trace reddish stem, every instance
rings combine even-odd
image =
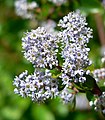
[[[92,93],[99,96],[102,95],[102,91],[101,90],[96,83],[96,81],[94,81],[94,88],[92,89]]]

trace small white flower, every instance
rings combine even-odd
[[[93,104],[93,101],[90,101],[89,104],[91,106],[93,106],[94,102]]]
[[[18,94],[19,92],[17,88],[15,88],[14,91],[15,94]]]

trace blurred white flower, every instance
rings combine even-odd
[[[55,4],[60,5],[64,4],[64,3],[68,1],[66,0],[47,0]]]
[[[35,16],[32,11],[34,9],[38,7],[38,6],[36,2],[32,2],[28,3],[27,0],[15,0],[15,4],[14,2],[15,6],[15,10],[17,15],[22,17],[23,18],[30,19],[34,17]]]

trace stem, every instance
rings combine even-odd
[[[60,66],[56,66],[56,67],[60,72],[62,69],[62,67]]]

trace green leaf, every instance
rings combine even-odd
[[[105,91],[105,86],[101,86],[100,89],[103,91]]]
[[[62,47],[61,49],[62,45],[61,43],[58,43],[59,48],[58,49],[57,57],[59,62],[59,66],[63,66],[62,65],[64,61],[64,60],[60,53],[62,52]]]
[[[88,75],[85,74],[84,77],[86,77],[86,83],[85,81],[82,85],[84,86],[82,87],[87,87],[88,90],[92,90],[94,88],[95,84],[95,80],[92,76]]]
[[[50,70],[50,71],[54,77],[54,74],[56,77],[59,73],[60,75],[60,71],[57,70],[57,69],[54,69]]]
[[[60,79],[58,79],[58,84],[59,82],[58,89],[59,91],[63,90],[65,86],[65,85],[62,84],[62,80]]]
[[[89,101],[92,101],[94,97],[94,96],[90,91],[86,91],[86,96]]]

